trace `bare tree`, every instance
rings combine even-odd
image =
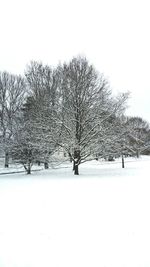
[[[36,146],[39,146],[39,150],[41,151],[41,155],[39,158],[40,161],[44,162],[45,168],[48,168],[48,163],[50,155],[55,151],[57,144],[57,139],[59,136],[61,125],[58,123],[57,125],[57,120],[60,108],[60,81],[61,77],[59,67],[54,69],[47,65],[42,65],[44,64],[36,62],[32,62],[27,68],[25,75],[27,80],[28,88],[30,92],[30,96],[26,104],[25,113],[27,118],[32,126],[34,136],[34,140],[36,140]]]
[[[124,169],[125,165],[124,158],[128,156],[140,157],[138,156],[145,151],[150,149],[150,128],[148,122],[139,117],[129,117],[124,116],[120,117],[114,117],[112,122],[113,122],[114,127],[112,128],[113,130],[110,137],[111,138],[111,142],[105,143],[107,142],[104,143],[105,147],[106,148],[101,150],[105,150],[106,156],[104,157],[108,158],[109,156],[112,158],[117,157],[121,157],[122,159],[122,166]],[[110,128],[111,130],[111,125]]]
[[[24,100],[26,89],[25,79],[20,76],[10,74],[7,72],[0,72],[0,124],[1,140],[3,148],[5,155],[5,167],[9,167],[9,147],[11,140],[13,136],[13,131],[16,121],[16,117],[21,107]]]
[[[127,117],[126,126],[128,128],[129,136],[129,144],[135,152],[136,156],[139,157],[141,153],[143,153],[145,150],[150,148],[150,126],[148,122],[140,117]]]
[[[61,86],[62,97],[61,106],[62,104],[62,116],[61,120],[62,124],[61,146],[65,149],[73,160],[73,166],[74,172],[77,176],[79,173],[78,168],[79,164],[94,157],[93,156],[100,146],[100,143],[104,143],[110,134],[110,124],[106,125],[110,117],[111,116],[123,111],[121,110],[128,97],[128,94],[123,94],[117,98],[113,98],[111,92],[108,81],[105,79],[104,75],[97,72],[92,65],[90,65],[86,59],[81,57],[74,58],[70,63],[62,65],[62,88]]]

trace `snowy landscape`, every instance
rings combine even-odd
[[[118,0],[94,0],[90,1],[82,0],[37,0],[6,0],[1,2],[1,13],[0,17],[1,31],[0,54],[0,267],[150,267],[150,177],[149,173],[150,161],[150,81],[149,77],[150,47],[149,29],[150,21],[150,1],[146,0],[139,1],[131,0],[122,1]]]
[[[74,176],[71,170],[72,164],[68,162],[47,170],[41,170],[28,175],[24,173],[0,175],[0,267],[59,267],[63,266],[68,267],[126,267],[146,267],[150,266],[150,218],[149,214],[150,196],[150,183],[149,176],[150,156],[143,156],[139,158],[129,158],[125,159],[125,169],[121,168],[121,159],[111,162],[94,160],[80,165],[80,176]]]
[[[4,71],[0,72],[0,267],[115,267],[145,267],[150,266],[150,220],[149,216],[150,192],[149,172],[150,156],[150,123],[140,116],[126,116],[127,102],[129,98],[129,92],[114,94],[107,78],[92,65],[85,57],[79,56],[71,58],[70,62],[59,64],[55,67],[32,60],[27,66],[24,75],[17,75]]]

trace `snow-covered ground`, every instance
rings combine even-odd
[[[80,176],[72,175],[70,163],[47,171],[34,172],[31,176],[23,174],[0,175],[0,267],[98,267],[150,267],[150,177],[149,173],[150,161],[150,157],[145,157],[139,160],[135,159],[126,160],[125,169],[121,169],[121,163],[117,162],[112,162],[108,163],[95,161],[86,163],[80,166]]]

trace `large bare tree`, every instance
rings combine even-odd
[[[62,107],[62,134],[61,145],[69,154],[73,161],[74,165],[73,169],[75,174],[79,174],[78,168],[79,164],[93,157],[100,146],[100,142],[104,144],[110,135],[110,126],[112,129],[113,124],[108,124],[109,116],[122,114],[122,110],[129,94],[123,94],[116,98],[113,97],[110,88],[109,84],[103,74],[97,72],[93,66],[89,64],[86,58],[78,57],[72,59],[72,61],[67,64],[65,63],[62,68],[62,85],[61,89],[62,95],[62,99],[61,103]]]

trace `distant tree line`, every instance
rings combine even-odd
[[[150,154],[150,128],[149,123],[139,117],[128,117],[124,115],[126,109],[129,93],[124,93],[120,94],[116,97],[113,96],[108,80],[91,65],[85,57],[75,57],[69,63],[65,63],[53,68],[40,62],[33,61],[27,66],[24,76],[18,75],[13,75],[7,72],[0,72],[0,144],[5,156],[5,167],[9,167],[9,157],[11,156],[14,161],[22,164],[29,175],[31,172],[31,168],[34,163],[43,163],[47,169],[52,156],[59,148],[68,155],[68,159],[73,163],[74,174],[79,175],[79,165],[86,161],[94,159],[105,158],[112,161],[115,157],[122,157],[122,167],[124,167],[124,156],[138,156],[143,153]]]

